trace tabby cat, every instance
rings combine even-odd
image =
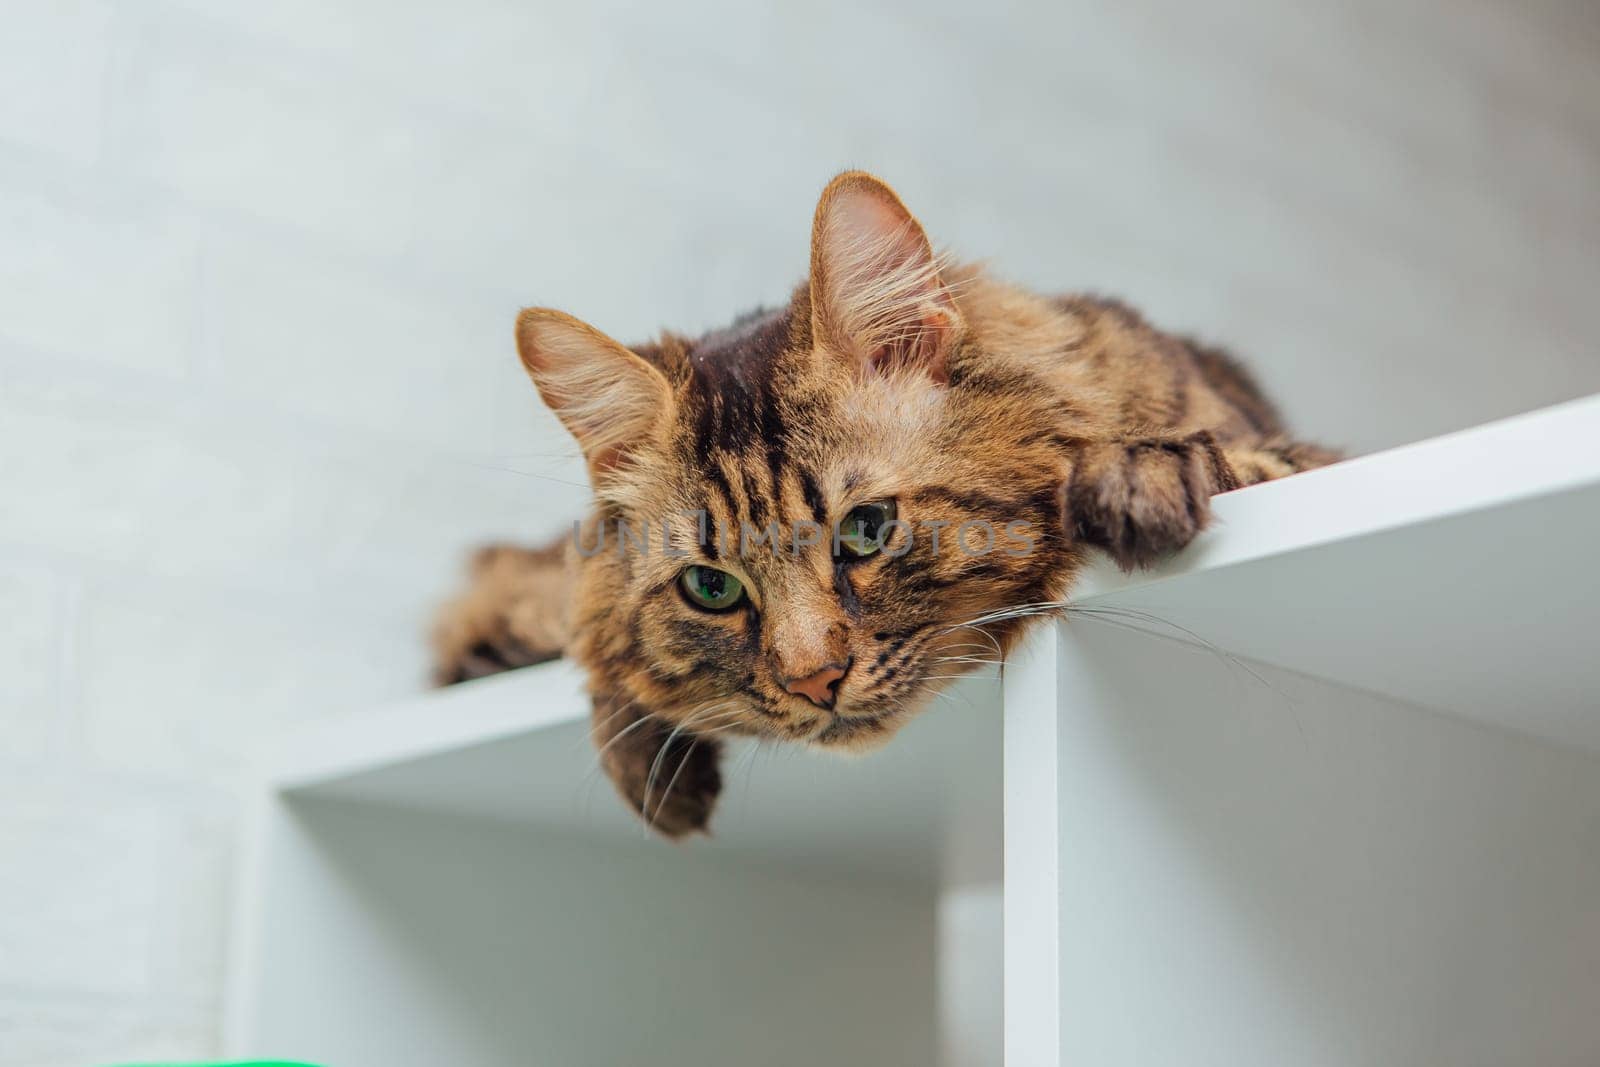
[[[548,548],[487,547],[476,556],[470,589],[444,612],[437,630],[438,680],[447,683],[567,654],[587,669],[600,762],[628,805],[669,838],[705,829],[719,791],[719,736],[750,735],[850,750],[881,744],[969,664],[1003,655],[1040,608],[1058,604],[1094,549],[1130,569],[1182,548],[1208,521],[1210,495],[1326,464],[1334,453],[1290,440],[1251,377],[1223,353],[1156,330],[1122,304],[1085,296],[1041,297],[936,257],[922,228],[885,182],[849,171],[828,184],[814,213],[809,276],[781,309],[754,313],[696,340],[671,334],[630,348],[558,310],[526,309],[515,324],[519,355],[541,396],[582,446],[595,499],[582,528]]]

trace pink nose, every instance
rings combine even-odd
[[[787,692],[804,697],[819,707],[831,709],[835,703],[837,686],[848,670],[849,663],[841,665],[830,664],[807,676],[784,681],[784,687]]]

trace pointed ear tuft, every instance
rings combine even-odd
[[[634,352],[574,317],[552,309],[530,307],[518,316],[515,335],[521,360],[545,402],[578,441],[594,476],[618,465],[632,448],[652,438],[671,412],[672,392],[664,376]]]
[[[866,172],[852,171],[837,176],[822,193],[813,223],[810,280],[814,336],[834,349],[882,372],[902,367],[919,369],[943,383],[947,378],[947,356],[963,324],[953,299],[940,274],[940,264],[921,226],[888,185]]]

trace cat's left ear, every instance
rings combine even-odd
[[[870,174],[856,170],[839,175],[825,188],[817,207],[812,234],[810,287],[814,338],[864,366],[882,371],[917,368],[942,383],[948,379],[947,357],[962,328],[962,319],[940,274],[939,262],[923,229],[888,185]]]

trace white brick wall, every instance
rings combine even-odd
[[[1591,306],[1600,276],[1600,15],[1586,0],[1033,4],[576,4],[477,0],[448,5],[372,0],[8,0],[0,33],[0,1067],[202,1055],[213,1047],[240,770],[270,732],[416,687],[425,617],[471,541],[552,530],[579,508],[578,467],[514,365],[508,331],[520,302],[557,303],[624,337],[709,325],[786,292],[803,267],[811,198],[834,169],[868,165],[895,181],[938,238],[1028,283],[1119,291],[1169,324],[1228,341],[1253,359],[1307,433],[1364,449],[1394,443],[1600,389]]]

